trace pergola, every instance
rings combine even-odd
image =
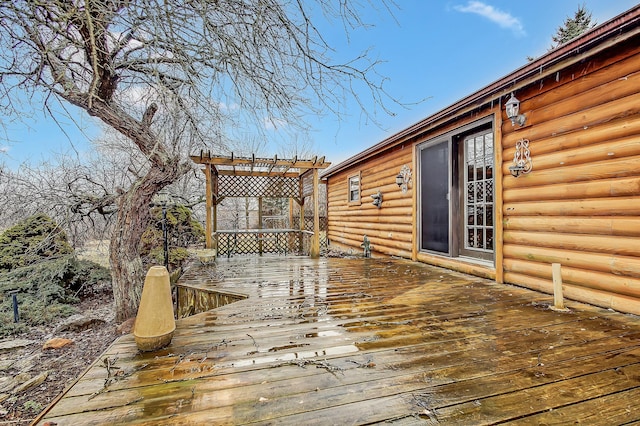
[[[213,156],[209,153],[200,152],[200,155],[191,156],[192,161],[202,165],[206,178],[206,248],[211,249],[218,249],[217,209],[222,200],[229,197],[253,197],[258,199],[259,228],[262,228],[262,199],[266,197],[281,198],[290,198],[290,204],[295,201],[300,207],[300,232],[304,231],[304,197],[313,196],[313,235],[311,240],[310,253],[311,257],[319,257],[320,252],[319,195],[319,170],[329,167],[331,163],[325,161],[325,157],[302,160],[296,157],[292,159],[279,159],[277,155],[272,158],[243,157],[229,156]]]

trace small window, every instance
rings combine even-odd
[[[355,204],[360,204],[360,194],[361,190],[360,181],[360,173],[348,177],[348,202]]]

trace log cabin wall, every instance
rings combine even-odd
[[[413,183],[410,184],[406,193],[402,193],[395,181],[396,177],[403,165],[407,165],[414,171],[412,144],[405,142],[341,172],[331,176],[328,181],[327,191],[328,205],[328,236],[331,246],[362,253],[361,245],[365,234],[370,239],[373,253],[411,258],[413,247],[412,241],[413,225]],[[348,199],[348,178],[356,174],[360,174],[360,203],[350,203]],[[382,193],[383,199],[381,209],[373,205],[371,195],[378,191]]]
[[[513,126],[506,118],[502,126],[503,170],[504,281],[547,292],[553,291],[551,263],[561,263],[565,297],[640,315],[640,40],[635,37],[602,54],[585,60],[544,79],[535,81],[517,92],[527,119],[524,127]],[[514,154],[516,141],[524,138],[530,141],[533,170],[528,174],[517,178],[511,177],[508,169]]]
[[[585,44],[598,39],[586,49],[579,41],[561,52],[563,60],[548,63],[540,61],[526,73],[519,70],[464,100],[407,129],[352,158],[327,175],[329,228],[328,235],[332,245],[360,252],[364,234],[370,238],[374,255],[390,255],[408,258],[549,293],[553,293],[552,262],[561,264],[564,293],[567,298],[640,315],[640,32],[635,24],[640,8],[636,7],[622,18],[616,19],[585,37]],[[418,193],[416,169],[417,148],[421,143],[493,115],[495,157],[494,206],[495,241],[493,266],[421,251],[417,239]],[[516,142],[522,139],[529,140],[534,170],[515,179],[510,173]],[[504,103],[511,91],[515,91],[527,120],[524,126],[513,126],[504,113]],[[407,194],[402,194],[395,183],[395,177],[404,164],[410,165],[413,176]],[[348,203],[348,179],[356,173],[361,179],[361,204]],[[382,209],[372,206],[371,195],[380,189],[383,196]],[[597,38],[608,31],[618,33],[612,38]],[[626,26],[627,35],[616,27],[619,23]]]
[[[416,147],[430,139],[466,126],[483,119],[493,121],[500,115],[500,107],[497,101],[484,106],[472,109],[455,120],[438,122],[409,134],[404,140],[363,160],[327,177],[328,209],[328,234],[330,246],[353,252],[361,252],[364,234],[368,237],[372,245],[372,255],[388,255],[411,259],[492,279],[496,279],[496,268],[487,264],[481,265],[463,258],[453,258],[432,255],[418,250],[416,218],[417,214],[417,198],[415,187],[418,178],[416,163]],[[348,203],[348,178],[359,174],[361,183],[361,203]],[[411,179],[406,193],[402,193],[396,182],[396,177],[405,164],[411,168]],[[373,205],[371,196],[379,190],[383,195],[383,202],[380,209]],[[501,224],[498,220],[500,212],[496,212],[496,240],[501,237]],[[501,151],[496,149],[496,164],[501,164],[500,157]]]

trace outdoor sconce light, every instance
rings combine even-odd
[[[513,127],[517,123],[521,127],[525,124],[526,118],[524,114],[519,114],[520,102],[514,95],[512,92],[510,96],[505,105],[506,115],[511,121]]]
[[[408,189],[408,185],[411,181],[411,171],[408,165],[403,165],[400,171],[395,180],[400,189],[401,189],[402,193],[406,193]]]
[[[529,173],[532,169],[532,161],[530,156],[529,141],[528,139],[522,139],[516,142],[516,150],[514,154],[513,165],[509,167],[510,173],[516,178],[523,174]]]
[[[372,204],[377,207],[380,208],[382,203],[383,197],[382,193],[378,190],[377,193],[371,195],[371,197],[373,200]]]

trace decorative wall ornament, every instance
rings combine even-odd
[[[510,173],[516,178],[523,174],[529,173],[532,169],[532,158],[531,160],[529,145],[530,141],[527,139],[522,139],[516,142],[516,150],[514,154],[513,165],[509,167]]]
[[[396,177],[396,183],[400,188],[403,194],[407,192],[409,183],[411,183],[411,176],[412,178],[411,170],[408,165],[403,165],[399,173]]]

